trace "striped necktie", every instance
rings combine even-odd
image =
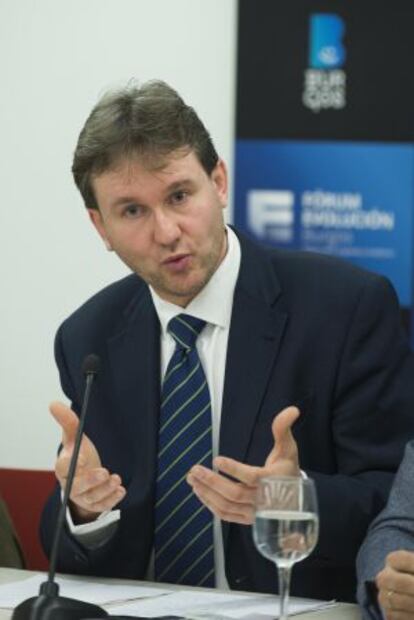
[[[202,320],[181,313],[169,322],[168,330],[176,342],[176,347],[167,368],[163,382],[158,447],[158,468],[156,488],[155,523],[155,577],[157,581],[214,587],[213,517],[209,510],[199,501],[186,481],[186,476],[190,468],[197,463],[212,468],[212,458],[211,403],[207,381],[196,348],[196,339],[206,323]]]

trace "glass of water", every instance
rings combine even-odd
[[[253,536],[256,547],[263,556],[276,563],[279,577],[280,611],[279,620],[285,620],[288,616],[288,606],[291,568],[294,563],[302,560],[310,554],[316,545],[318,539],[319,523],[316,492],[313,480],[300,477],[275,477],[263,477],[259,482],[256,494],[255,509],[255,521],[253,527]]]

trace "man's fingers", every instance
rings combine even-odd
[[[212,483],[212,477],[206,476],[203,482],[192,473],[190,473],[187,479],[194,492],[203,504],[212,512],[223,521],[228,521],[243,524],[251,524],[254,518],[253,499],[254,490],[247,489],[241,484],[234,483],[223,478],[213,472],[209,472],[218,478],[222,478],[218,482]]]
[[[276,444],[268,458],[264,467],[260,467],[243,464],[231,458],[218,456],[214,460],[214,466],[219,470],[220,474],[198,465],[190,470],[187,480],[202,503],[221,519],[227,521],[245,524],[252,524],[254,516],[254,502],[255,490],[259,479],[266,475],[299,475],[299,468],[296,443],[291,432],[291,427],[299,416],[299,410],[295,407],[288,407],[277,415],[272,425],[272,429]],[[230,480],[221,474],[229,476]]]
[[[99,486],[108,482],[110,478],[110,473],[104,468],[89,469],[91,470],[82,471],[74,477],[71,494],[71,499],[88,492]]]
[[[298,475],[300,471],[297,445],[295,440],[291,431],[292,426],[298,418],[300,414],[298,407],[291,406],[286,408],[276,415],[272,424],[272,431],[274,439],[274,446],[267,458],[265,464],[265,468],[282,461],[286,461],[285,466],[281,469],[290,471],[290,474],[286,474],[281,471],[279,475]]]
[[[403,550],[400,550],[389,553],[386,559],[386,565],[392,568],[397,571],[414,574],[414,552]]]
[[[289,406],[276,415],[272,424],[272,432],[275,440],[275,444],[281,446],[286,442],[290,442],[294,441],[291,431],[291,428],[298,418],[300,414],[299,409],[293,406]]]
[[[386,565],[377,575],[375,580],[378,590],[378,601],[385,613],[385,618],[390,619],[403,619],[414,618],[414,576],[410,573],[399,572],[389,565]],[[387,556],[387,564],[389,561],[391,556]]]
[[[228,457],[217,456],[214,460],[214,466],[221,472],[226,474],[248,486],[255,487],[259,478],[259,477],[264,475],[263,468],[255,466],[246,465]]]
[[[89,520],[105,510],[110,510],[123,499],[126,493],[120,478],[117,474],[111,474],[101,466],[99,455],[94,445],[87,437],[83,435],[70,498],[72,507],[75,511],[76,516],[82,520]],[[63,489],[65,487],[73,452],[75,436],[79,425],[78,417],[69,407],[59,402],[53,402],[50,406],[51,413],[62,429],[63,434],[62,441],[63,446],[56,461],[55,473]]]
[[[395,612],[406,613],[408,618],[414,618],[414,596],[407,594],[402,594],[392,590],[388,589],[386,590],[380,590],[378,596],[378,601],[382,608],[386,613]],[[406,616],[400,615],[400,619]]]
[[[126,495],[126,491],[124,487],[120,487],[120,488],[112,492],[108,495],[98,500],[91,504],[88,504],[88,510],[99,514],[105,511],[109,511],[113,509]]]
[[[244,484],[240,484],[224,477],[218,473],[199,465],[195,465],[190,471],[187,479],[190,484],[193,482],[200,482],[213,490],[217,494],[235,503],[248,503],[252,502],[252,488]],[[237,466],[238,462],[227,459],[218,456],[216,460],[232,461]],[[229,469],[235,470],[233,464]]]
[[[90,470],[74,478],[72,490],[70,496],[71,503],[80,515],[85,514],[91,515],[94,513],[98,514],[106,510],[111,510],[125,496],[126,491],[122,484],[120,476],[116,474],[111,474],[103,468]]]
[[[69,407],[58,401],[50,403],[49,409],[52,415],[61,428],[63,433],[62,438],[62,442],[64,446],[73,443],[79,423],[78,417],[76,415]]]
[[[414,595],[414,576],[412,573],[408,573],[396,570],[386,565],[378,574],[375,579],[378,589],[397,591],[401,593],[408,593]]]
[[[62,442],[63,446],[58,457],[55,468],[56,474],[60,482],[64,481],[67,476],[71,457],[72,457],[76,433],[79,426],[79,421],[77,415],[67,406],[59,402],[53,402],[50,406],[50,410],[53,416],[62,429]],[[101,467],[101,462],[99,454],[91,440],[83,433],[81,442],[76,471],[79,472],[82,468],[89,469],[97,468]]]
[[[120,477],[116,474],[110,475],[106,472],[107,476],[102,481],[89,486],[84,480],[79,480],[77,485],[73,489],[71,495],[71,500],[78,505],[90,511],[98,512],[102,511],[102,506],[105,506],[103,510],[109,509],[113,507],[114,503],[118,503],[125,493],[125,489],[122,486]],[[97,475],[94,479],[101,480]]]
[[[56,461],[55,468],[55,473],[58,480],[63,488],[64,488],[66,480],[68,476],[69,468],[71,459],[73,452],[72,448],[63,448],[60,453]],[[75,472],[75,476],[80,474],[83,468],[78,462]]]

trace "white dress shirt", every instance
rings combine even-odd
[[[150,286],[150,291],[161,326],[160,344],[161,377],[164,377],[168,363],[175,349],[175,341],[167,330],[168,322],[176,315],[184,313],[206,321],[206,325],[197,339],[196,346],[206,377],[210,391],[212,418],[212,438],[213,458],[218,455],[219,436],[228,340],[232,312],[234,291],[239,271],[241,258],[240,244],[234,232],[228,226],[226,230],[228,243],[227,252],[223,260],[209,281],[198,295],[184,309],[160,298]],[[99,538],[101,542],[106,536],[106,526],[119,519],[120,511],[114,510],[100,515],[99,519],[91,523],[75,526],[68,513],[68,524],[72,533],[86,546],[95,545]],[[220,588],[228,587],[225,575],[221,523],[218,518],[214,516],[214,539],[216,586]]]

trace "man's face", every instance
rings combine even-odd
[[[93,187],[99,210],[89,209],[90,218],[107,246],[115,251],[123,262],[152,286],[161,298],[184,307],[196,296],[210,279],[226,253],[226,239],[223,216],[227,198],[227,176],[224,163],[220,160],[209,177],[192,151],[186,154],[177,151],[167,158],[164,165],[155,169],[136,159],[122,161],[113,169],[96,176],[93,180]]]

